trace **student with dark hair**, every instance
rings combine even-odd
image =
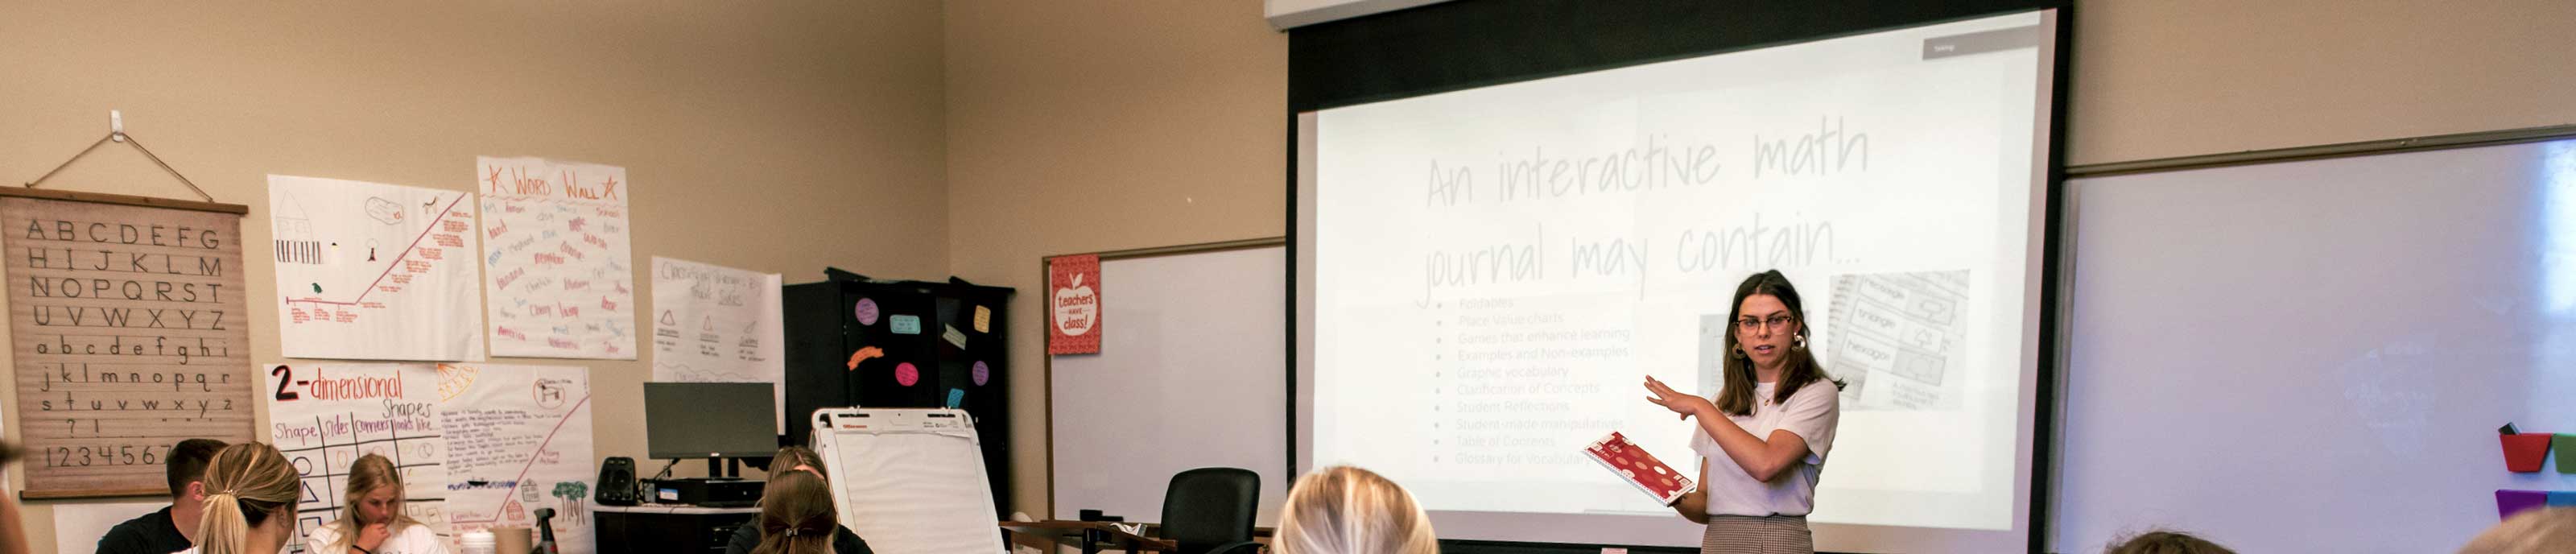
[[[244,443],[225,447],[207,463],[203,481],[206,492],[196,538],[198,546],[178,552],[186,554],[268,554],[280,551],[296,532],[295,514],[302,486],[298,473],[278,450],[266,444]]]
[[[1730,308],[1722,384],[1714,399],[1677,391],[1650,377],[1645,380],[1650,402],[1697,422],[1692,445],[1701,456],[1699,490],[1686,494],[1672,507],[1688,520],[1705,525],[1702,554],[1812,554],[1814,550],[1806,517],[1813,509],[1815,489],[1838,427],[1840,382],[1830,379],[1808,347],[1808,327],[1800,296],[1784,275],[1774,269],[1750,276],[1736,288]]]
[[[2210,541],[2185,533],[2166,530],[2154,530],[2117,541],[2105,547],[2104,554],[2235,554],[2235,552]]]
[[[172,496],[172,506],[118,524],[97,541],[96,548],[99,554],[165,554],[192,547],[207,492],[202,481],[208,461],[227,444],[219,440],[197,438],[184,440],[169,448],[163,456],[166,481]]]
[[[778,552],[760,550],[783,532],[770,529],[765,524],[773,502],[794,502],[799,504],[793,511],[811,510],[818,498],[821,509],[829,511],[834,508],[823,461],[813,450],[800,446],[787,446],[776,452],[769,466],[770,481],[760,502],[764,515],[738,528],[726,547],[726,554],[752,554],[756,552]],[[823,521],[829,525],[821,532],[799,531],[798,536],[829,547],[831,554],[874,554],[866,542],[848,528],[838,525],[836,515],[827,515]],[[799,484],[791,490],[782,490],[781,480],[792,475],[811,478],[812,484]],[[794,500],[783,499],[782,494],[796,496]],[[820,495],[812,499],[806,495]],[[797,519],[782,515],[783,519]],[[818,538],[827,534],[829,539]]]

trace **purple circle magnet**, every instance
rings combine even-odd
[[[972,380],[975,385],[981,386],[986,384],[989,379],[989,368],[986,362],[978,361],[973,364],[971,374]]]
[[[858,322],[863,325],[873,325],[878,322],[880,314],[879,306],[871,299],[863,298],[855,302],[854,314]]]
[[[898,364],[895,370],[895,377],[897,382],[903,386],[913,386],[918,382],[919,376],[918,371],[914,365],[908,362]]]

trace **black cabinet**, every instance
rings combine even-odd
[[[720,554],[727,550],[727,544],[739,526],[752,524],[758,513],[757,508],[704,508],[685,506],[649,504],[635,507],[593,506],[595,550],[599,552],[684,552]]]
[[[786,285],[782,292],[787,368],[787,407],[791,420],[783,444],[807,443],[813,410],[832,407],[909,408],[959,407],[974,416],[997,514],[1010,515],[1010,462],[1007,394],[1007,303],[1014,289],[976,285],[964,282],[884,281],[833,270],[825,282]]]

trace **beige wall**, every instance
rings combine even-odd
[[[1043,349],[1041,256],[1273,236],[1284,230],[1286,37],[1266,27],[1259,2],[1176,0],[1117,2],[1037,2],[994,0],[949,2],[945,21],[947,52],[951,271],[969,281],[1017,288],[1010,328],[1014,506],[1037,517],[1047,515]]]
[[[2576,123],[2576,42],[2566,36],[2568,22],[2576,22],[2576,3],[2559,0],[2266,0],[2078,0],[2067,146],[2069,163],[2075,165]]]
[[[131,132],[221,201],[253,206],[243,231],[253,245],[268,240],[266,174],[306,175],[457,189],[470,189],[476,155],[531,155],[625,166],[633,183],[632,241],[639,282],[649,256],[660,255],[785,274],[790,282],[818,280],[826,264],[886,275],[937,276],[948,270],[940,6],[929,2],[802,2],[747,6],[718,3],[408,2],[328,3],[2,2],[0,15],[0,179],[12,185],[33,179],[105,133],[107,110],[123,109]],[[589,366],[594,387],[595,455],[644,456],[640,386],[651,370],[643,361],[503,360],[495,362]],[[46,187],[171,197],[190,194],[130,150],[117,145],[77,164]],[[279,360],[271,265],[254,261],[248,270],[254,362]],[[28,523],[37,552],[86,551],[91,536],[54,544],[52,502],[30,502]]]

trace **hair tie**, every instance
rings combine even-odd
[[[790,528],[785,531],[785,536],[790,538],[797,537],[799,529],[795,528]]]

